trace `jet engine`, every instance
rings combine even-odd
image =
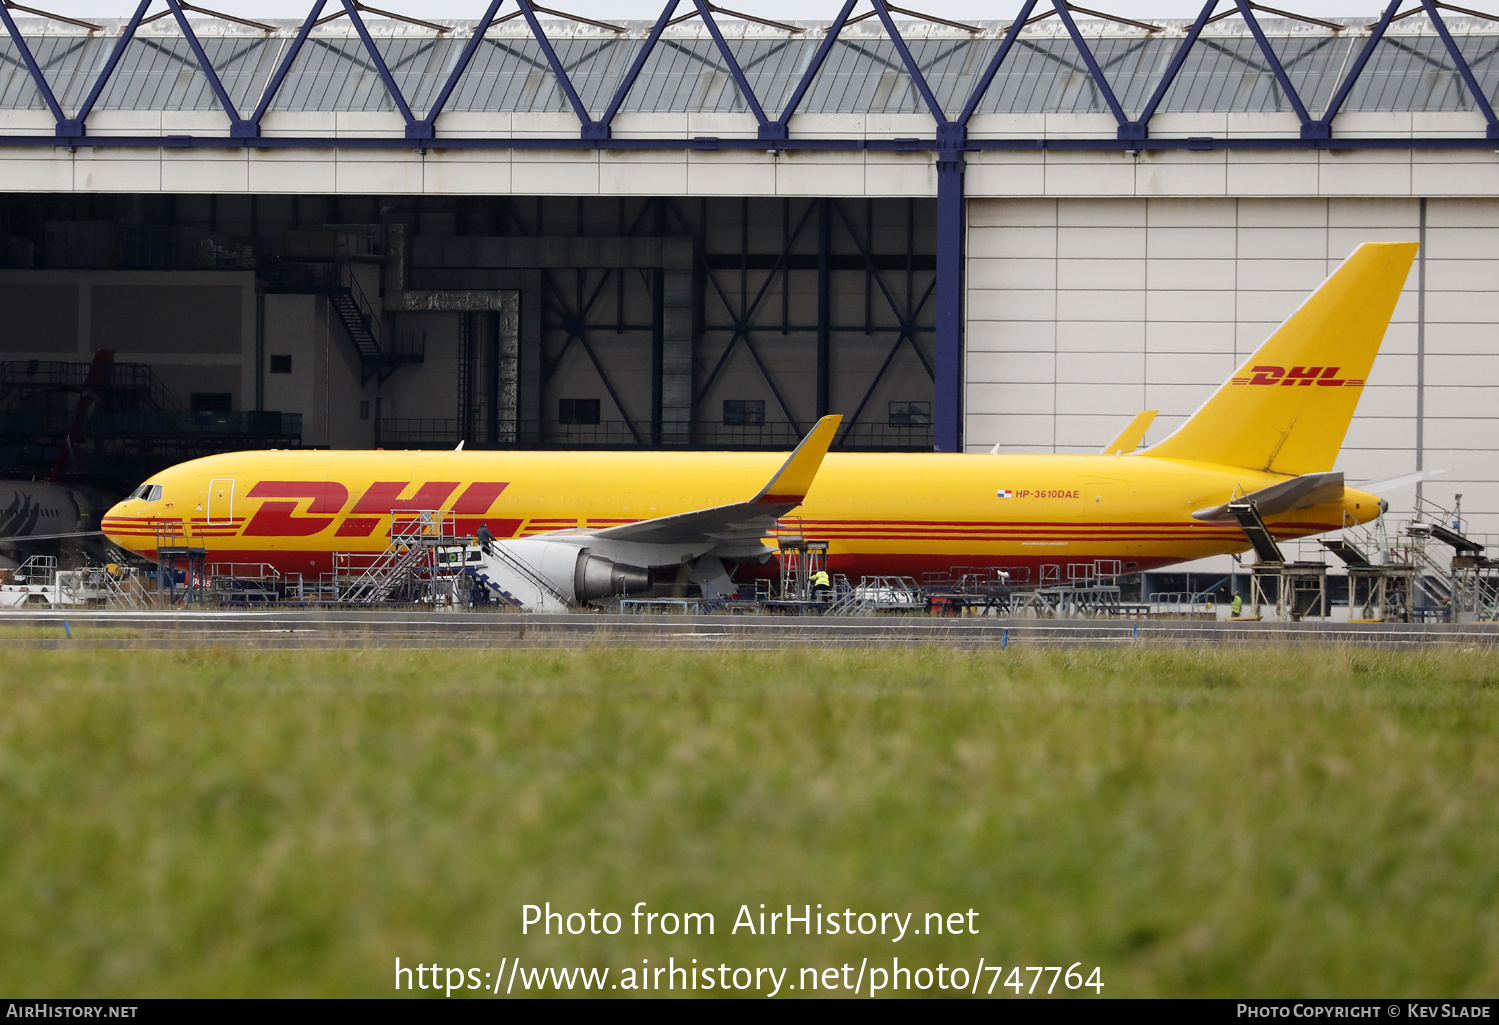
[[[480,579],[496,593],[523,608],[538,610],[560,610],[571,604],[578,604],[647,591],[651,586],[650,569],[616,561],[590,552],[588,548],[576,543],[544,538],[496,540],[488,545],[483,563],[469,564],[469,572]]]
[[[620,564],[605,558],[588,554],[587,550],[580,550],[573,574],[574,599],[585,602],[621,595],[641,593],[652,587],[649,569]]]

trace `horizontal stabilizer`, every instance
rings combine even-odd
[[[1335,472],[1307,474],[1278,483],[1218,506],[1193,512],[1192,517],[1200,521],[1225,522],[1237,519],[1229,507],[1244,502],[1252,503],[1262,516],[1311,507],[1327,502],[1340,500],[1344,492],[1343,473]]]
[[[1354,486],[1361,490],[1377,495],[1422,483],[1437,476],[1450,472],[1450,469],[1420,470],[1397,477],[1360,483]]]

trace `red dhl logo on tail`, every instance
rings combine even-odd
[[[1236,385],[1255,385],[1310,386],[1314,384],[1323,387],[1364,387],[1364,379],[1344,379],[1337,377],[1340,367],[1335,366],[1325,367],[1315,366],[1309,367],[1295,366],[1288,369],[1272,365],[1256,365],[1249,368],[1251,376],[1233,378],[1231,384]]]

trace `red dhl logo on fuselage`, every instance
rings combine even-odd
[[[1307,386],[1315,385],[1323,387],[1363,387],[1364,379],[1342,379],[1337,376],[1341,368],[1336,366],[1325,367],[1317,366],[1310,367],[1296,366],[1289,368],[1271,365],[1256,365],[1249,368],[1252,376],[1232,378],[1232,385]]]
[[[258,481],[246,495],[264,500],[240,535],[247,537],[308,537],[325,531],[344,513],[350,496],[347,486],[335,481]],[[383,516],[406,511],[444,509],[462,482],[429,482],[418,485],[414,494],[403,498],[411,483],[381,481],[370,485],[339,524],[336,537],[365,538],[372,535]],[[509,482],[479,482],[470,483],[451,505],[460,534],[473,534]],[[297,508],[305,502],[305,509],[299,513]]]

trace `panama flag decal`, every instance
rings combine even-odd
[[[997,497],[1002,498],[1010,498],[1014,497],[1014,492],[1009,489],[999,489],[997,492]]]

